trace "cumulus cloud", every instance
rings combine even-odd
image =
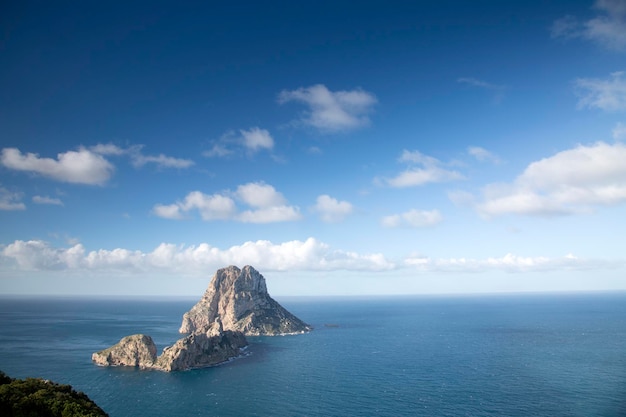
[[[153,213],[160,217],[172,219],[182,219],[185,213],[197,210],[204,221],[221,220],[230,220],[248,223],[267,223],[299,220],[301,216],[298,208],[294,206],[288,206],[285,197],[271,185],[259,182],[240,185],[235,192],[226,192],[222,194],[207,195],[199,191],[190,192],[183,200],[169,205],[158,204],[153,207]],[[252,209],[239,212],[235,199]]]
[[[409,227],[410,228],[420,228],[433,226],[439,223],[443,220],[443,217],[438,210],[419,210],[413,209],[406,212],[383,217],[382,221],[382,225],[389,228]]]
[[[250,206],[261,208],[284,205],[286,201],[282,194],[276,191],[273,186],[261,182],[257,182],[238,186],[236,194],[243,202]]]
[[[274,146],[274,141],[272,137],[268,131],[257,127],[254,127],[248,130],[240,130],[243,140],[243,144],[248,151],[255,152],[262,149],[266,149],[271,150]]]
[[[622,111],[626,110],[626,80],[623,78],[624,72],[613,72],[608,79],[582,78],[576,80],[575,84],[579,97],[578,108],[597,108],[606,111]]]
[[[80,147],[77,151],[69,151],[57,154],[57,159],[41,157],[35,153],[29,153],[23,154],[18,148],[4,148],[0,157],[0,162],[5,168],[21,171],[28,172],[64,182],[93,185],[103,185],[113,176],[114,166],[104,157],[128,155],[133,165],[137,168],[147,164],[154,164],[161,168],[187,168],[195,164],[191,160],[175,158],[161,154],[157,156],[144,155],[141,151],[144,145],[135,145],[127,148],[123,148],[110,144],[98,144],[89,148]]]
[[[499,157],[493,153],[481,147],[475,146],[471,146],[467,148],[468,154],[472,156],[477,160],[481,162],[489,162],[497,164],[502,162]]]
[[[446,182],[465,179],[463,175],[456,171],[445,168],[443,163],[437,159],[433,157],[425,155],[418,151],[412,151],[404,150],[398,161],[410,165],[407,169],[396,176],[392,178],[375,179],[375,182],[381,182],[390,186],[400,188],[424,185],[430,183]]]
[[[23,154],[18,148],[3,148],[0,160],[3,166],[10,169],[38,174],[59,181],[92,185],[104,185],[112,175],[114,170],[113,165],[100,155],[82,147],[77,151],[70,151],[58,154],[56,159],[48,158],[41,158],[38,154],[32,153]]]
[[[6,211],[25,210],[26,208],[25,204],[21,202],[22,197],[22,193],[12,192],[5,188],[0,186],[0,210]]]
[[[411,267],[423,272],[463,272],[478,273],[496,270],[514,273],[533,272],[543,272],[561,270],[583,270],[613,268],[621,266],[623,262],[604,260],[583,259],[570,254],[558,258],[542,257],[524,257],[509,253],[501,257],[491,257],[484,259],[462,258],[440,258],[436,259],[417,256],[407,258],[403,261],[405,266]]]
[[[623,266],[623,261],[583,259],[570,254],[558,258],[542,257],[524,257],[511,254],[483,259],[461,258],[431,258],[423,256],[410,256],[397,263],[389,260],[381,253],[361,253],[333,249],[327,244],[311,237],[304,241],[296,240],[276,244],[266,240],[250,241],[223,249],[204,243],[190,246],[162,243],[149,252],[120,248],[87,251],[80,242],[69,247],[54,247],[47,242],[36,240],[25,241],[17,240],[0,249],[0,268],[26,271],[91,273],[112,274],[143,274],[166,273],[205,276],[207,272],[228,265],[253,265],[261,271],[378,271],[382,272],[407,268],[423,272],[447,272],[472,273],[499,270],[510,272],[527,272],[561,270],[585,270],[613,268]]]
[[[152,211],[156,216],[169,219],[182,219],[183,217],[181,206],[181,203],[176,203],[168,205],[158,204],[153,207]]]
[[[319,214],[322,221],[330,223],[342,221],[347,216],[353,212],[353,208],[352,204],[346,201],[340,201],[328,195],[319,195],[316,200],[316,204],[312,209]]]
[[[244,185],[240,185],[235,193],[235,197],[254,209],[244,211],[237,215],[235,219],[241,222],[250,223],[267,223],[291,221],[299,220],[301,217],[298,207],[287,205],[287,201],[282,194],[275,190],[274,186],[260,182],[256,183],[249,183]]]
[[[305,104],[308,108],[296,123],[311,126],[325,133],[341,132],[360,128],[370,124],[369,116],[378,100],[374,95],[361,89],[346,91],[331,91],[324,85],[319,84],[308,87],[291,90],[284,90],[279,93],[278,100],[281,104],[293,101]]]
[[[54,205],[56,205],[63,206],[63,202],[59,199],[46,196],[42,196],[36,195],[32,197],[32,201],[37,204]]]
[[[483,191],[483,201],[475,205],[479,212],[487,216],[506,214],[537,215],[543,216],[571,214],[589,211],[598,206],[614,205],[626,201],[626,146],[621,143],[610,144],[599,142],[592,145],[580,145],[575,148],[560,152],[550,157],[531,163],[516,179],[513,183],[488,185]]]
[[[609,49],[620,51],[626,50],[626,3],[622,0],[597,0],[594,4],[594,8],[597,12],[596,16],[588,20],[578,20],[575,16],[568,15],[555,21],[551,28],[551,37],[556,38],[568,39],[575,38],[580,38],[593,41]]]
[[[247,210],[240,213],[236,218],[237,221],[248,223],[269,223],[293,221],[301,219],[301,215],[299,209],[294,206],[289,206],[283,205],[281,206],[265,207],[253,210]]]
[[[158,204],[154,206],[153,213],[160,217],[172,219],[179,219],[183,218],[183,213],[194,210],[198,211],[202,219],[207,221],[216,220],[226,220],[232,218],[236,211],[236,206],[234,201],[230,197],[218,194],[208,195],[198,191],[192,191],[183,200],[169,205],[164,205]]]
[[[212,144],[211,149],[203,152],[203,156],[212,158],[216,157],[220,158],[225,157],[239,153],[246,153],[249,155],[256,153],[262,150],[266,150],[270,151],[274,148],[275,142],[269,131],[258,127],[253,127],[247,130],[241,129],[238,134],[233,131],[228,131]]]
[[[250,264],[263,271],[307,270],[314,271],[348,270],[363,271],[377,271],[394,269],[395,264],[389,261],[380,253],[367,254],[331,249],[330,246],[313,238],[309,238],[304,241],[297,240],[276,244],[266,240],[250,241],[225,249],[214,247],[206,243],[188,246],[163,243],[150,252],[143,252],[119,248],[111,250],[103,249],[87,252],[81,243],[68,248],[55,248],[46,242],[38,240],[25,241],[17,240],[2,249],[1,256],[4,265],[10,260],[21,270],[37,270],[44,271],[65,270],[110,272],[119,271],[135,273],[158,271],[205,275],[207,270],[212,270],[228,265],[242,265]]]

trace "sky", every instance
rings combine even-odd
[[[4,1],[0,9],[0,295],[201,295],[216,269],[230,265],[252,265],[264,275],[271,295],[361,295],[626,290],[626,4],[626,0],[549,1],[386,1],[250,2],[184,2],[162,1],[52,2]]]

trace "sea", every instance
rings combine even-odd
[[[182,316],[198,299],[194,298],[113,299],[99,298],[46,298],[0,297],[0,370],[15,378],[38,377],[69,385],[85,393],[113,417],[140,416],[270,416],[275,417],[324,416],[626,416],[626,292],[611,293],[382,297],[276,297],[277,301],[315,328],[310,334],[249,338],[250,345],[242,357],[214,367],[169,373],[120,367],[98,367],[91,362],[91,354],[117,342],[124,336],[141,332],[152,336],[159,350],[177,340]]]

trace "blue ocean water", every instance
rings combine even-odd
[[[216,367],[173,373],[122,368],[97,367],[90,362],[91,353],[115,343],[124,336],[139,332],[151,335],[160,349],[176,340],[182,315],[197,299],[141,300],[0,298],[0,369],[12,377],[38,376],[71,385],[85,392],[113,417],[132,416],[584,416],[626,416],[626,293],[606,294],[528,295],[446,297],[344,298],[277,298],[285,307],[316,328],[312,333],[295,336],[250,338],[249,356]]]

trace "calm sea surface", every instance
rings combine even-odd
[[[151,335],[160,350],[180,337],[177,332],[183,314],[197,299],[156,300],[48,299],[0,298],[0,369],[12,377],[42,377],[70,385],[85,392],[113,417],[132,416],[567,416],[626,416],[626,293],[609,294],[386,298],[277,298],[287,308],[316,329],[308,335],[250,338],[249,356],[215,367],[184,372],[166,373],[123,368],[103,368],[91,364],[91,353],[116,343],[124,336],[139,332]]]

